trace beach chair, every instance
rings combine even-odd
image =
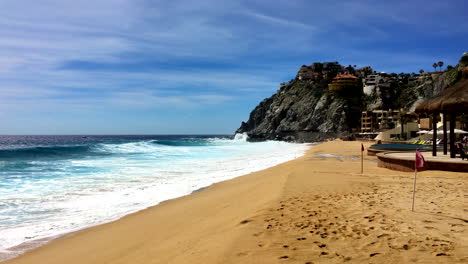
[[[465,159],[466,155],[466,153],[464,149],[464,145],[460,142],[457,142],[456,147],[457,145],[458,151],[463,161]]]
[[[456,152],[460,153],[461,149],[462,151],[464,147],[462,143],[458,142],[456,144]]]

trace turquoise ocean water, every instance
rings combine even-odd
[[[236,135],[235,139],[219,136],[0,136],[0,260],[15,256],[27,249],[41,244],[62,234],[117,219],[125,215],[157,204],[162,201],[186,195],[196,190],[214,183],[270,167],[302,155],[307,145],[273,141],[253,143],[247,142],[245,135]]]

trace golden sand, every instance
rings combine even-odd
[[[58,264],[125,263],[131,264],[146,263],[324,263],[468,263],[468,236],[466,230],[468,216],[466,185],[468,174],[436,171],[419,172],[416,199],[416,212],[411,212],[413,173],[398,172],[376,167],[376,158],[365,156],[364,175],[360,174],[360,142],[345,142],[337,140],[312,147],[305,156],[265,170],[213,185],[197,193],[167,202],[125,217],[117,221],[70,234],[4,263]]]

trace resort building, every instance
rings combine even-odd
[[[392,87],[392,85],[398,82],[398,78],[394,76],[389,75],[385,73],[375,73],[371,75],[367,75],[365,79],[363,81],[363,92],[368,95],[372,94],[372,92],[377,91],[378,88],[383,88],[383,89]]]
[[[372,74],[374,75],[368,75],[363,81],[364,86],[363,90],[365,94],[370,95],[374,90],[379,83],[383,83],[383,78],[381,75],[377,74]]]
[[[419,125],[417,121],[409,121],[404,123],[402,129],[400,120],[400,116],[401,112],[396,110],[375,110],[373,111],[368,111],[362,112],[361,119],[361,133],[366,134],[378,134],[375,139],[378,140],[388,141],[394,139],[407,139],[416,137],[419,130]],[[410,112],[405,112],[404,115],[406,117],[412,117],[410,118],[405,120],[410,120],[417,117],[414,113]],[[401,134],[403,130],[403,135]]]
[[[433,130],[433,115],[429,115],[424,113],[420,114],[419,115],[419,126],[420,130]],[[438,129],[442,129],[443,125],[444,116],[443,114],[440,114],[436,115],[437,120],[436,121],[436,128]],[[465,130],[464,124],[458,121],[455,122],[455,127],[456,129]],[[446,120],[446,122],[449,122],[448,118],[449,117],[445,116]]]
[[[328,90],[331,91],[351,91],[355,89],[357,87],[358,83],[358,79],[356,76],[348,74],[342,74],[335,77],[334,77],[332,82],[328,86]]]
[[[321,74],[322,73],[318,72],[314,65],[310,65],[310,66],[303,65],[299,70],[296,77],[299,80],[316,80]]]
[[[432,124],[433,124],[433,115],[421,114],[419,116],[419,126],[421,130],[432,130],[433,128]],[[438,127],[442,126],[442,122],[439,120],[442,120],[442,116],[441,113],[436,122]]]
[[[375,110],[373,111],[368,111],[362,112],[361,119],[361,132],[375,132],[384,129],[388,129],[395,126],[396,123],[399,122],[399,111],[393,110]]]
[[[359,78],[365,79],[365,77],[373,73],[375,71],[369,66],[365,66],[361,68],[355,70],[354,75],[358,77]]]

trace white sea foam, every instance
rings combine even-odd
[[[248,143],[246,135],[236,135],[235,140],[223,139],[211,139],[211,146],[173,146],[159,145],[149,141],[120,144],[101,144],[96,147],[96,152],[120,153],[123,155],[113,155],[96,158],[78,159],[59,163],[61,169],[49,173],[51,177],[44,177],[39,180],[18,181],[15,188],[5,188],[0,199],[0,252],[25,242],[54,236],[117,219],[127,214],[140,210],[167,200],[185,195],[214,183],[270,167],[295,158],[304,154],[308,145],[272,141],[257,143]],[[22,252],[18,250],[2,255],[11,257]],[[22,208],[24,213],[18,212]]]

